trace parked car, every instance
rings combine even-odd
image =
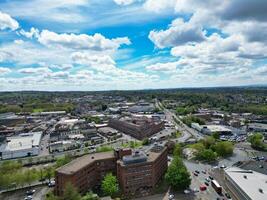
[[[173,200],[174,199],[174,195],[173,194],[169,194],[168,198],[169,200]]]
[[[32,189],[31,190],[27,190],[26,192],[26,196],[27,194],[29,196],[34,194],[36,190]]]
[[[184,194],[189,194],[190,192],[190,190],[186,189],[185,191],[184,189]]]
[[[32,196],[28,195],[30,196],[25,197],[24,200],[32,200],[33,199]]]
[[[54,187],[55,185],[55,181],[51,180],[53,181],[48,182],[48,187]]]
[[[204,182],[205,185],[208,186],[209,186],[209,183],[208,182]]]
[[[204,185],[201,185],[200,187],[200,191],[204,191],[208,188]]]

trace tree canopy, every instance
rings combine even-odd
[[[255,149],[260,150],[267,151],[267,143],[266,145],[263,141],[264,136],[260,133],[256,133],[252,135],[251,135],[248,140],[251,144],[251,147]]]
[[[112,175],[112,173],[108,173],[104,178],[102,182],[101,187],[102,190],[105,195],[113,196],[114,195],[119,191],[119,187],[118,182],[116,176]]]
[[[189,187],[191,183],[191,180],[190,175],[182,161],[182,159],[177,156],[175,156],[167,171],[165,175],[165,178],[167,182],[173,189],[178,190],[185,189]]]

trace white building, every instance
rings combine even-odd
[[[202,132],[204,134],[210,135],[214,133],[216,133],[224,135],[231,134],[232,132],[232,130],[224,126],[220,125],[200,125],[197,123],[192,123],[191,126],[193,128],[200,132]]]
[[[2,159],[8,159],[24,157],[29,156],[34,156],[39,154],[40,143],[41,141],[42,136],[42,132],[32,132],[28,133],[24,133],[17,136],[9,137],[7,139],[5,143],[0,146],[0,152]]]
[[[235,198],[233,199],[248,200],[263,200],[267,199],[267,175],[263,174],[250,170],[246,170],[236,167],[225,168],[225,182],[227,187]]]

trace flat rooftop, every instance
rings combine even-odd
[[[203,128],[206,127],[212,132],[232,132],[232,130],[228,128],[221,125],[204,125],[202,126]]]
[[[126,166],[128,165],[144,163],[148,162],[152,162],[156,160],[161,154],[164,150],[164,148],[159,151],[155,152],[156,151],[150,151],[145,154],[145,153],[141,151],[138,156],[134,156],[135,152],[130,156],[124,156],[123,159],[118,161],[122,166]],[[126,157],[126,161],[125,163],[125,159]]]
[[[267,175],[263,174],[253,171],[250,172],[252,173],[248,173],[248,170],[244,170],[240,168],[236,167],[225,168],[225,172],[243,191],[245,193],[252,199],[255,200],[262,200],[267,199],[267,182],[266,184],[267,179]],[[262,189],[263,193],[260,192],[259,189]]]
[[[7,139],[7,143],[5,143],[0,147],[0,151],[4,152],[9,151],[17,151],[27,149],[29,149],[35,146],[39,146],[41,140],[42,134],[42,132],[33,132],[31,133],[24,133],[17,136],[9,137]]]
[[[90,154],[83,156],[79,158],[75,159],[69,163],[57,169],[56,171],[60,173],[69,174],[73,174],[81,169],[98,160],[109,159],[115,158],[113,150],[112,152],[106,152]]]

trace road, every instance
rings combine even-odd
[[[204,137],[202,134],[195,130],[189,127],[185,124],[177,117],[175,113],[174,113],[168,109],[165,108],[164,107],[156,98],[155,104],[157,107],[164,108],[164,111],[164,112],[166,116],[166,120],[169,121],[170,121],[177,125],[176,126],[179,132],[180,131],[183,135],[185,140],[184,141],[182,140],[179,142],[184,142],[191,137],[188,136],[192,136],[198,140],[203,139]]]

